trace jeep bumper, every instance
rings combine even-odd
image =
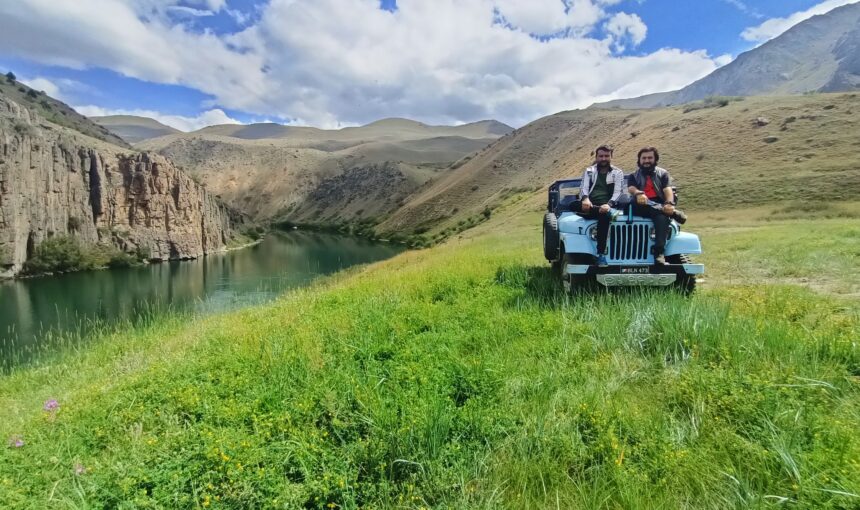
[[[703,274],[705,265],[699,264],[637,265],[600,267],[593,265],[568,264],[566,269],[568,274],[575,275],[593,276],[598,283],[607,287],[628,286],[667,286],[673,284],[679,279],[689,275]]]

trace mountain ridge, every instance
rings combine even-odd
[[[626,109],[649,108],[682,104],[715,96],[785,95],[815,92],[831,92],[850,91],[860,89],[860,2],[838,7],[824,14],[814,16],[794,26],[779,36],[749,51],[742,53],[732,62],[717,69],[709,75],[678,90],[658,93],[627,99],[619,99],[592,105],[593,108],[619,108]]]

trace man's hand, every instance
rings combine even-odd
[[[609,204],[602,204],[599,209],[599,213],[605,214],[609,212],[610,208]]]
[[[581,203],[581,207],[583,212],[589,212],[592,207],[592,203],[588,197],[587,197],[583,199]]]
[[[671,216],[674,214],[675,210],[674,206],[670,204],[664,204],[662,210],[663,214],[668,215],[666,216]]]
[[[647,196],[643,193],[636,195],[636,203],[640,205],[646,205],[647,203]]]

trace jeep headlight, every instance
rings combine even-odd
[[[597,237],[597,226],[593,226],[588,229],[588,235],[590,239],[596,241]]]
[[[649,231],[649,237],[651,240],[655,240],[656,238],[656,231],[654,227],[652,226]]]

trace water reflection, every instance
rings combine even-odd
[[[146,267],[87,272],[7,282],[0,285],[0,367],[26,361],[28,354],[43,348],[52,331],[84,333],[93,326],[93,321],[134,320],[143,314],[159,309],[191,310],[201,313],[227,310],[268,301],[285,290],[305,285],[318,276],[331,273],[354,265],[388,258],[403,250],[397,246],[372,243],[366,240],[315,233],[295,231],[271,234],[261,243],[253,247],[190,261],[155,264]]]

